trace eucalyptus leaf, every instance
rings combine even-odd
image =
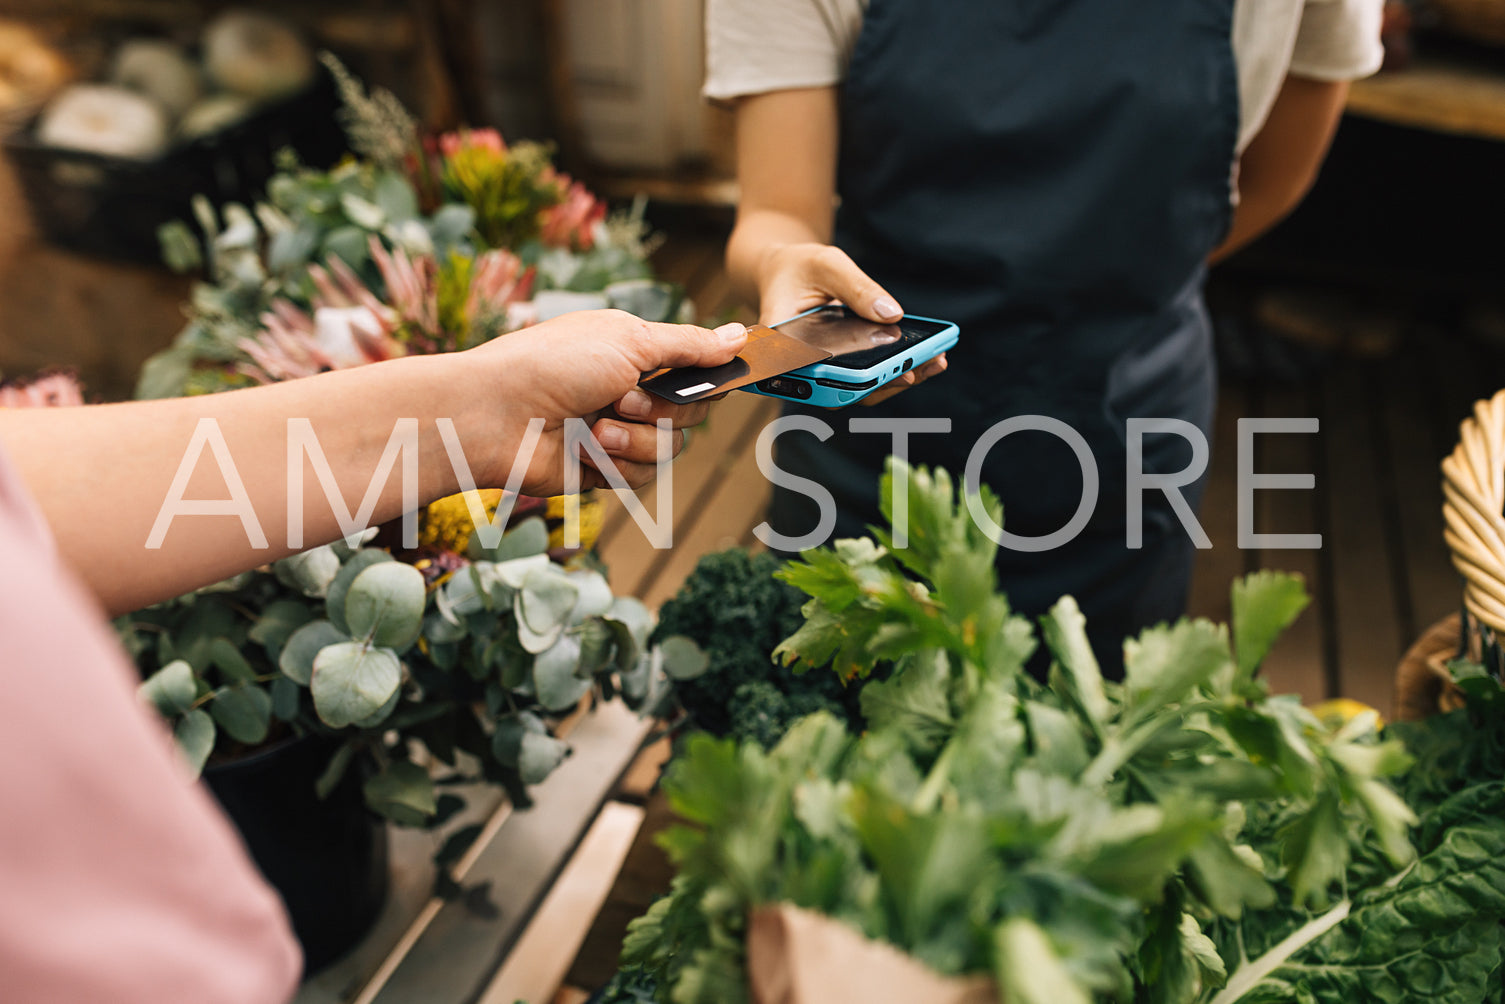
[[[479,566],[471,565],[456,572],[435,594],[435,604],[437,612],[447,622],[463,629],[463,618],[485,609],[486,603]]]
[[[374,648],[358,642],[344,642],[324,648],[315,659],[310,685],[316,711],[322,721],[333,728],[343,728],[370,717],[384,706],[401,685],[401,662],[390,649]]]
[[[196,598],[183,621],[170,639],[175,656],[187,660],[200,675],[206,673],[213,664],[213,646],[216,639],[233,636],[240,629],[240,618],[220,597],[209,596]]]
[[[438,209],[426,224],[435,247],[443,249],[464,241],[475,226],[475,212],[469,205],[458,203],[449,203]]]
[[[529,733],[544,735],[548,734],[547,726],[539,716],[531,712],[521,711],[498,720],[491,739],[492,752],[496,759],[505,766],[514,767],[518,765],[523,735]]]
[[[569,749],[565,743],[548,735],[542,721],[534,715],[524,713],[499,721],[493,737],[493,752],[499,762],[517,769],[524,784],[531,785],[541,783],[562,762]]]
[[[520,639],[525,649],[536,654],[553,645],[563,631],[578,597],[578,590],[563,572],[551,564],[544,568],[537,568],[527,576],[515,599],[515,611],[517,615]]]
[[[355,578],[373,565],[394,560],[388,552],[376,548],[357,551],[341,568],[330,583],[326,597],[326,614],[331,622],[341,631],[351,635],[345,617],[346,595]]]
[[[216,693],[209,705],[212,716],[219,727],[237,741],[249,745],[259,744],[266,739],[273,707],[272,697],[265,689],[254,684],[241,684],[221,689]]]
[[[269,239],[267,262],[269,270],[275,274],[282,275],[296,268],[306,266],[319,246],[320,232],[313,227],[302,226],[277,232]]]
[[[609,612],[615,600],[610,587],[604,575],[594,570],[577,570],[566,573],[568,577],[578,590],[578,597],[569,618],[572,624],[577,624],[589,618],[602,616]]]
[[[394,760],[378,773],[367,780],[363,786],[366,803],[373,811],[402,825],[411,826],[424,826],[437,809],[437,799],[433,779],[423,767],[406,760]]]
[[[367,544],[375,538],[380,531],[380,527],[368,527],[349,536],[332,542],[328,545],[334,552],[342,563],[347,562]]]
[[[367,230],[375,231],[381,229],[389,220],[381,206],[351,193],[343,193],[340,199],[341,208],[353,223]]]
[[[618,649],[618,668],[624,671],[632,670],[646,650],[648,639],[653,630],[654,618],[643,603],[632,597],[618,597],[604,616],[604,620],[615,632]]]
[[[309,685],[317,656],[326,647],[350,641],[350,637],[326,620],[317,620],[309,623],[298,629],[289,637],[279,657],[279,668],[286,677],[304,686]]]
[[[138,687],[138,696],[154,705],[160,714],[169,717],[188,712],[197,698],[197,682],[191,666],[185,660],[174,660],[151,675]]]
[[[577,630],[581,651],[579,664],[575,673],[584,678],[593,678],[606,670],[611,663],[614,652],[614,638],[613,633],[607,624],[599,618],[592,618],[581,624]]]
[[[522,558],[545,555],[548,549],[549,533],[546,522],[541,517],[533,516],[525,519],[508,529],[495,548],[488,549],[481,546],[478,536],[474,532],[468,546],[469,556],[474,560],[484,560],[496,563],[503,563]]]
[[[269,683],[269,690],[272,700],[272,713],[278,719],[290,723],[296,719],[301,709],[301,696],[302,688],[293,680],[285,676],[280,676]]]
[[[419,205],[417,195],[406,177],[394,171],[383,171],[378,174],[374,185],[373,200],[388,221],[398,223],[412,219],[418,214]]]
[[[195,709],[185,714],[179,721],[174,730],[174,737],[195,776],[201,773],[214,746],[216,737],[216,730],[214,722],[210,715],[202,709]]]
[[[157,237],[162,260],[172,271],[183,274],[195,271],[202,267],[203,263],[202,247],[198,238],[182,220],[173,220],[158,226]]]
[[[709,665],[709,655],[691,639],[682,635],[673,635],[662,640],[658,645],[662,655],[662,668],[669,678],[678,681],[686,681],[694,679],[704,674]]]
[[[423,623],[422,636],[428,645],[449,644],[463,640],[469,634],[463,622],[449,620],[437,609],[425,615]],[[436,607],[439,602],[437,597],[442,594],[441,590],[436,593]]]
[[[489,566],[490,574],[513,590],[521,590],[529,577],[536,572],[557,569],[549,560],[546,554],[541,553],[493,563]]]
[[[340,560],[327,544],[282,559],[273,565],[274,572],[281,581],[310,597],[324,597],[340,569]]]
[[[286,642],[296,630],[313,620],[313,614],[306,603],[295,600],[277,600],[270,603],[263,609],[248,633],[250,639],[261,644],[271,660],[277,660]]]
[[[581,652],[579,640],[570,634],[564,634],[555,645],[534,657],[533,676],[537,699],[547,711],[561,711],[573,708],[592,686],[591,679],[582,679],[576,674]]]
[[[353,580],[345,597],[344,616],[351,637],[368,640],[379,646],[401,649],[416,641],[421,630],[426,599],[426,586],[422,572],[411,565],[394,561],[376,564],[364,570]]]
[[[392,694],[384,704],[369,716],[359,720],[355,724],[357,728],[366,729],[372,729],[384,725],[392,715],[399,703],[402,696],[402,690],[400,686]]]
[[[337,256],[354,270],[358,270],[369,260],[368,231],[358,226],[344,225],[330,231],[324,238],[321,251],[323,257]]]
[[[241,682],[250,682],[256,679],[257,673],[237,646],[227,638],[220,637],[211,641],[210,654],[212,662],[229,679]]]

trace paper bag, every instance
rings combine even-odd
[[[748,940],[748,974],[753,1004],[1000,1004],[991,981],[981,977],[960,978],[944,977],[890,945],[871,940],[843,923],[785,904],[760,908],[751,913]]]

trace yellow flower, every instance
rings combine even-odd
[[[1384,720],[1377,710],[1361,702],[1348,698],[1336,698],[1314,704],[1310,709],[1328,728],[1336,730],[1360,714],[1373,712],[1377,715],[1376,728],[1383,728]]]
[[[580,495],[580,549],[589,549],[594,545],[600,534],[604,521],[605,503],[592,491]],[[549,545],[551,549],[564,547],[565,496],[560,496],[548,499],[546,518],[550,528]]]
[[[442,548],[464,555],[476,524],[471,516],[467,495],[473,496],[481,503],[488,518],[492,517],[504,494],[501,489],[487,489],[453,495],[437,500],[428,506],[420,526],[419,539],[420,546]]]
[[[466,495],[474,495],[488,518],[492,518],[504,495],[501,489],[487,489],[448,496],[429,505],[420,524],[419,546],[444,549],[464,555],[475,527]],[[591,491],[580,495],[580,532],[582,550],[591,548],[599,536],[604,521],[605,503]],[[549,546],[556,549],[564,546],[564,530],[565,496],[548,499],[543,513],[550,530]]]

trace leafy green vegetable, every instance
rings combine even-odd
[[[856,727],[861,727],[857,687],[847,687],[830,673],[797,674],[771,661],[770,651],[801,624],[801,593],[774,578],[782,562],[767,553],[752,556],[739,548],[704,556],[674,598],[663,604],[654,640],[667,647],[674,636],[685,636],[699,645],[708,658],[706,671],[693,680],[675,681],[675,697],[690,716],[690,725],[719,736],[754,739],[766,747],[775,744],[796,720],[817,710],[826,710]]]
[[[1064,600],[1042,623],[1054,686],[1042,689],[1023,670],[1038,640],[995,587],[994,546],[975,526],[948,475],[919,469],[907,472],[909,540],[896,549],[888,532],[808,553],[778,576],[808,594],[803,624],[774,650],[784,666],[837,679],[864,676],[891,661],[894,675],[862,689],[867,732],[855,736],[837,716],[820,712],[798,722],[775,746],[693,735],[666,777],[665,792],[685,824],[664,833],[663,844],[679,870],[671,893],[633,924],[622,956],[631,982],[677,1004],[735,1004],[746,999],[744,940],[749,909],[782,901],[823,913],[903,949],[945,974],[992,973],[1010,1001],[1207,1002],[1226,984],[1265,992],[1358,915],[1373,909],[1403,910],[1390,900],[1344,899],[1346,880],[1361,873],[1381,884],[1413,858],[1404,835],[1414,816],[1382,781],[1409,763],[1397,741],[1379,739],[1372,715],[1333,732],[1293,700],[1269,697],[1253,665],[1302,605],[1299,579],[1265,574],[1236,586],[1234,633],[1201,620],[1154,628],[1127,643],[1126,681],[1108,684],[1097,670],[1076,604]],[[1266,949],[1297,933],[1289,955],[1246,958],[1238,949],[1243,928],[1264,930]],[[1425,858],[1394,881],[1396,897],[1427,866]],[[1304,905],[1335,899],[1339,905],[1314,921]],[[748,690],[747,700],[773,700],[769,692]],[[995,498],[972,500],[997,516]],[[891,498],[892,467],[881,496]]]
[[[1389,726],[1387,738],[1403,739],[1415,765],[1399,777],[1399,795],[1420,820],[1414,831],[1419,859],[1399,875],[1387,875],[1378,852],[1390,838],[1357,831],[1354,839],[1367,841],[1369,847],[1348,864],[1344,880],[1349,895],[1328,913],[1333,922],[1318,928],[1309,916],[1284,907],[1244,916],[1238,924],[1222,924],[1213,932],[1228,958],[1244,961],[1251,954],[1263,963],[1246,961],[1215,1004],[1244,1001],[1350,1001],[1364,1004],[1424,1000],[1461,1004],[1500,999],[1504,961],[1501,924],[1505,922],[1505,721],[1500,684],[1471,665],[1459,665],[1454,672],[1470,681],[1468,708],[1422,721]]]

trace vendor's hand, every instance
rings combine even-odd
[[[868,320],[880,323],[894,323],[904,314],[901,306],[886,290],[862,271],[847,254],[834,246],[815,243],[799,243],[774,247],[764,255],[759,272],[761,323],[774,324],[837,299]],[[945,370],[947,363],[943,354],[889,382],[863,400],[864,405],[876,404]]]
[[[522,488],[527,495],[550,496],[563,492],[566,418],[583,418],[625,481],[634,488],[650,482],[655,475],[658,452],[656,421],[669,418],[674,427],[672,453],[676,456],[685,443],[683,429],[704,421],[710,403],[676,405],[636,388],[643,375],[662,367],[711,366],[729,362],[746,344],[746,328],[737,322],[711,330],[692,325],[647,322],[621,311],[605,310],[570,314],[509,334],[473,351],[486,365],[476,368],[497,380],[491,396],[506,395],[498,404],[501,426],[496,448],[487,453],[486,484],[504,485],[529,419],[544,418],[543,436],[531,460]],[[608,482],[582,448],[582,487],[606,487]]]

